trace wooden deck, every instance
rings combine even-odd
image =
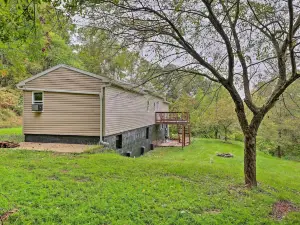
[[[178,140],[175,144],[174,140],[173,140],[169,143],[162,143],[164,144],[159,146],[181,146],[183,147],[190,144],[191,138],[191,137],[190,116],[188,112],[156,112],[155,115],[155,120],[156,124],[160,124],[175,125],[177,126]]]
[[[190,117],[188,112],[156,112],[155,116],[155,120],[156,124],[180,124],[182,125],[189,124],[190,120]]]

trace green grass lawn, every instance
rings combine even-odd
[[[58,154],[46,152],[38,152],[7,150],[0,149],[0,215],[6,210],[17,208],[18,212],[10,216],[8,223],[13,224],[300,224],[300,212],[289,213],[281,222],[276,220],[270,215],[274,202],[281,200],[288,200],[300,207],[300,163],[278,159],[258,152],[258,172],[259,188],[252,190],[246,189],[243,185],[243,156],[242,143],[235,143],[231,144],[216,140],[202,139],[196,139],[194,143],[183,150],[179,148],[163,148],[154,150],[139,158],[127,158],[113,153],[91,154]],[[235,158],[222,158],[215,156],[216,152],[230,152],[234,154]]]
[[[22,127],[17,127],[15,128],[0,128],[0,141],[7,141],[22,142],[24,139],[24,137],[22,133]]]
[[[22,133],[22,127],[17,127],[15,128],[1,128],[0,131],[0,135],[21,135]]]

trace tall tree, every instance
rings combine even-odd
[[[0,41],[0,87],[4,87],[15,88],[15,84],[22,80],[50,67],[61,63],[65,63],[79,67],[83,67],[69,44],[71,38],[70,35],[73,29],[74,25],[72,25],[69,17],[49,3],[42,2],[36,3],[33,1],[29,1],[9,1],[6,3],[1,3],[1,8],[3,5],[3,11],[0,12],[0,21],[5,13],[9,15],[6,19],[5,23],[1,24],[0,34],[2,35]],[[18,13],[12,15],[8,12]],[[3,34],[9,34],[7,37]]]
[[[257,186],[256,171],[256,138],[258,129],[266,113],[272,108],[279,97],[287,88],[300,77],[298,69],[299,63],[299,37],[300,17],[299,0],[289,0],[285,1],[275,0],[262,1],[258,0],[200,0],[179,1],[167,0],[94,0],[92,1],[71,1],[79,4],[83,13],[88,19],[89,26],[97,27],[108,31],[125,45],[132,45],[139,49],[153,61],[164,64],[172,62],[177,64],[177,71],[205,77],[210,80],[221,84],[228,92],[234,102],[236,114],[245,137],[244,160],[244,166],[245,182],[247,186]],[[262,80],[266,83],[270,80],[276,80],[277,84],[263,104],[259,105],[252,99],[251,90],[255,83]],[[246,118],[246,107],[253,113],[251,118]]]
[[[261,144],[260,148],[265,148],[268,146],[269,149],[262,149],[268,151],[272,154],[276,155],[279,157],[285,156],[283,155],[289,156],[300,157],[299,147],[299,143],[300,134],[299,130],[300,122],[300,102],[299,83],[295,83],[289,87],[283,95],[281,95],[277,103],[268,113],[262,124],[258,134],[261,140]],[[258,92],[258,97],[264,98],[264,96],[274,88],[273,84],[269,86]]]
[[[230,131],[233,126],[237,121],[237,119],[235,115],[234,114],[234,104],[230,97],[228,93],[225,92],[224,88],[220,88],[213,101],[209,106],[209,111],[208,109],[204,116],[206,119],[206,123],[213,127],[215,131],[215,138],[218,138],[218,133],[223,130],[224,132],[224,138],[226,142],[228,139],[228,135]]]

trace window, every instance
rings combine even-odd
[[[32,99],[32,103],[35,104],[43,104],[43,92],[33,92]]]
[[[149,127],[147,127],[146,130],[146,139],[149,139]]]
[[[122,134],[118,135],[116,137],[116,147],[117,149],[121,149],[122,147]]]
[[[44,93],[42,92],[32,92],[32,111],[35,112],[43,112],[44,95]]]

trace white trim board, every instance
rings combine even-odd
[[[99,92],[92,92],[76,91],[63,90],[51,89],[46,89],[30,88],[23,88],[19,87],[20,90],[28,91],[39,92],[49,92],[64,93],[81,94],[94,95],[98,95],[101,93]]]

